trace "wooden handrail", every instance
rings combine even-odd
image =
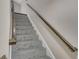
[[[64,42],[69,49],[73,52],[77,51],[78,49],[69,43],[58,31],[53,27],[41,16],[31,5],[27,3],[27,6],[33,10],[37,15],[37,17],[38,15],[40,19],[41,17],[41,19],[52,31]]]
[[[11,0],[11,12],[12,24],[11,29],[12,27],[12,36],[10,40],[9,41],[10,46],[11,45],[16,44],[16,40],[15,29],[15,25],[14,12],[14,4],[13,0]]]

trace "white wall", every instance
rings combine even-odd
[[[27,13],[26,10],[27,10],[25,1],[23,0],[22,0],[21,5],[21,13],[27,14],[25,13]]]
[[[28,0],[28,3],[32,5],[32,7],[34,7],[47,21],[55,28],[63,35],[66,39],[67,40],[74,46],[77,47],[77,40],[78,42],[77,35],[77,0]],[[40,23],[42,21],[38,21],[41,19],[38,19],[38,18],[35,14],[30,11],[28,11],[28,14],[30,14],[31,19],[34,23],[40,32],[41,34],[45,39],[45,40],[50,48],[51,50],[54,54],[57,59],[76,59],[77,57],[77,52],[74,53],[70,51],[66,45],[62,42],[61,41],[59,38],[55,37],[55,35],[51,33],[52,35],[52,36],[48,33],[50,32],[47,33],[47,30],[45,33],[45,30],[47,29],[48,30],[46,27],[46,29],[45,28],[44,30],[41,26],[45,27]],[[51,37],[49,37],[50,35]]]
[[[21,4],[14,1],[14,11],[19,13],[20,11],[21,13]]]
[[[19,13],[23,13],[26,14],[26,4],[24,0],[20,1],[22,0],[14,0],[14,8],[15,12]]]
[[[77,46],[78,41],[77,43],[78,39],[78,38],[77,35],[78,37],[77,32],[78,32],[77,29],[77,23],[78,25],[77,20],[78,22],[77,17],[77,0],[28,0],[28,1],[41,15],[55,28],[70,42],[73,46],[77,47],[78,45]]]
[[[8,58],[9,54],[9,41],[8,43],[9,39],[9,35],[10,23],[10,0],[0,0],[0,57],[5,54],[7,57],[7,59],[10,59]]]

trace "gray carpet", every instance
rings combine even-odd
[[[27,16],[27,15],[15,13],[14,16],[15,14],[15,18],[16,22],[15,20],[16,24],[16,38],[17,42],[15,46],[14,44],[12,47],[12,59],[51,59],[48,55],[47,57],[46,50],[47,49],[42,46],[42,43],[39,39],[38,34],[37,36],[36,32],[32,26],[32,25],[29,20]]]

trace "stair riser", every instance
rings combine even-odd
[[[51,58],[47,56],[46,52],[46,48],[44,48],[42,43],[39,39],[39,36],[37,35],[35,30],[34,29],[27,16],[22,14],[16,14],[15,12],[15,24],[16,28],[15,26],[16,31],[15,29],[16,33],[16,41],[17,41],[16,45],[13,45],[12,48],[12,59],[51,59]]]

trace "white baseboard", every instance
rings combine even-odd
[[[13,59],[11,58],[12,54],[12,45],[9,45],[9,59]]]

